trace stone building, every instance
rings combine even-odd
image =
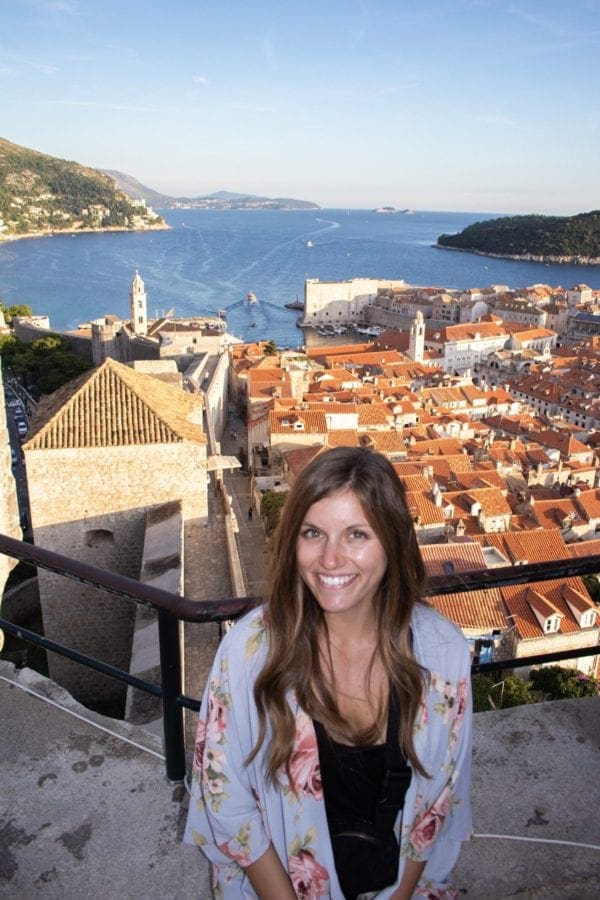
[[[207,517],[207,440],[202,428],[202,400],[154,377],[107,358],[103,364],[67,384],[40,402],[32,421],[28,439],[23,446],[29,492],[33,543],[73,558],[132,578],[139,579],[147,514],[168,502],[179,502],[183,527]],[[90,587],[40,570],[39,585],[45,635],[122,668],[128,669],[136,606]],[[85,704],[121,713],[125,690],[122,685],[60,657],[49,655],[50,676]]]

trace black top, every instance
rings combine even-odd
[[[361,893],[382,888],[393,883],[397,876],[399,848],[393,829],[396,818],[411,780],[411,770],[401,752],[398,743],[399,710],[395,697],[390,696],[386,743],[368,746],[354,746],[337,743],[330,738],[321,723],[314,721],[318,745],[320,770],[328,824],[336,869],[342,890],[347,900],[353,900]]]
[[[317,737],[321,777],[328,821],[331,831],[335,830],[333,823],[339,820],[347,821],[348,817],[358,820],[374,821],[376,803],[379,796],[385,769],[385,745],[361,746],[347,745],[333,741],[328,735],[321,723],[314,721]]]

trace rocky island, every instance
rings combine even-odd
[[[525,215],[501,217],[474,223],[456,234],[441,234],[434,246],[444,249],[459,250],[487,256],[548,263],[561,263],[600,264],[600,209],[567,217],[536,215]]]
[[[119,189],[114,180],[103,172],[17,145],[0,138],[0,240],[68,233],[125,230],[155,230],[168,228],[167,223],[141,200],[135,200]]]

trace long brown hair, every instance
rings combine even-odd
[[[301,708],[309,715],[353,743],[373,741],[377,726],[359,732],[341,716],[333,692],[327,688],[318,636],[327,636],[324,616],[312,593],[299,576],[296,561],[296,545],[300,530],[310,506],[342,489],[350,489],[356,496],[387,557],[387,570],[379,586],[375,602],[378,653],[391,687],[398,699],[401,713],[399,734],[400,746],[406,758],[417,771],[426,775],[414,751],[413,727],[421,701],[426,673],[417,663],[411,649],[410,622],[414,605],[421,600],[425,572],[412,521],[407,508],[404,489],[390,462],[380,454],[364,448],[339,447],[320,453],[300,474],[289,492],[274,539],[273,568],[266,618],[269,647],[267,659],[254,687],[260,725],[258,740],[249,758],[253,759],[265,739],[268,721],[271,727],[267,772],[269,779],[274,781],[281,767],[288,773],[295,733],[295,720],[286,698],[287,692],[293,691]]]

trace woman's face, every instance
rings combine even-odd
[[[345,614],[370,614],[373,610],[373,599],[387,568],[387,558],[382,545],[370,524],[356,495],[348,487],[329,495],[311,506],[307,512],[299,532],[296,545],[296,561],[299,574],[311,591],[326,616]]]

